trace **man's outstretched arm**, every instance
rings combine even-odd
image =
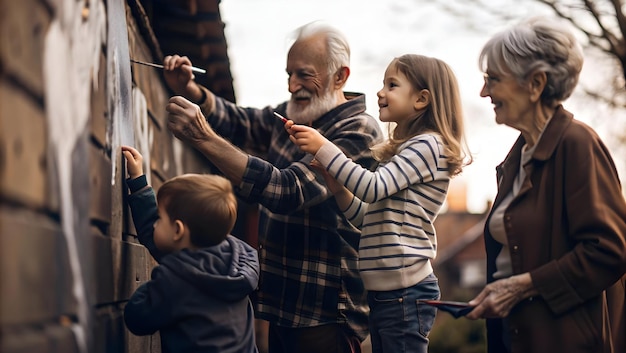
[[[228,141],[217,134],[207,122],[198,105],[195,104],[181,96],[175,96],[170,99],[166,109],[169,113],[168,120],[168,127],[173,133],[179,139],[190,144],[200,152],[212,163],[235,185],[239,185],[245,172],[248,161],[248,155],[239,149]]]

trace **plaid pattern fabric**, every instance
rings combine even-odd
[[[239,107],[218,97],[214,113],[207,118],[215,131],[252,155],[241,184],[237,188],[238,195],[249,201],[259,203],[261,211],[259,225],[259,251],[261,266],[260,286],[257,301],[257,316],[281,326],[294,327],[308,327],[328,323],[347,324],[354,333],[363,339],[367,334],[367,320],[368,310],[365,291],[358,270],[358,248],[360,232],[345,219],[326,188],[322,177],[307,167],[313,157],[302,152],[291,142],[282,122],[273,115],[274,110],[285,116],[286,102],[274,108],[255,109]],[[365,96],[359,95],[329,112],[311,124],[356,162],[369,169],[376,168],[368,147],[381,141],[382,133],[377,122],[365,112]]]

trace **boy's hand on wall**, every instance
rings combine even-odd
[[[134,179],[144,174],[143,171],[143,158],[139,151],[132,147],[128,146],[122,146],[122,152],[126,160],[126,166],[130,179]]]

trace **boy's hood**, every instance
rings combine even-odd
[[[241,240],[229,235],[222,243],[211,247],[203,248],[194,251],[185,249],[178,253],[165,256],[160,265],[173,272],[204,292],[227,301],[238,301],[252,293],[257,287],[259,276],[259,265],[257,251]]]

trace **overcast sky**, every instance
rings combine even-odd
[[[413,53],[436,57],[448,63],[456,73],[462,94],[468,143],[474,156],[474,163],[467,167],[461,176],[453,179],[452,188],[466,187],[469,211],[482,212],[496,194],[495,166],[501,162],[518,135],[518,131],[495,123],[493,108],[488,98],[481,98],[479,94],[483,81],[477,62],[479,51],[490,36],[520,19],[542,11],[532,6],[510,6],[511,4],[534,3],[530,1],[493,0],[493,4],[509,5],[513,19],[505,20],[486,16],[482,10],[465,5],[458,0],[442,1],[447,9],[436,1],[416,0],[375,1],[349,0],[222,0],[220,8],[226,36],[237,102],[244,106],[260,107],[277,104],[289,99],[285,69],[286,57],[292,32],[299,26],[315,20],[322,20],[340,29],[347,37],[351,46],[351,75],[344,89],[365,93],[368,112],[378,120],[378,110],[376,92],[381,88],[384,71],[394,57],[407,53]],[[575,110],[578,119],[587,120],[580,110]]]

